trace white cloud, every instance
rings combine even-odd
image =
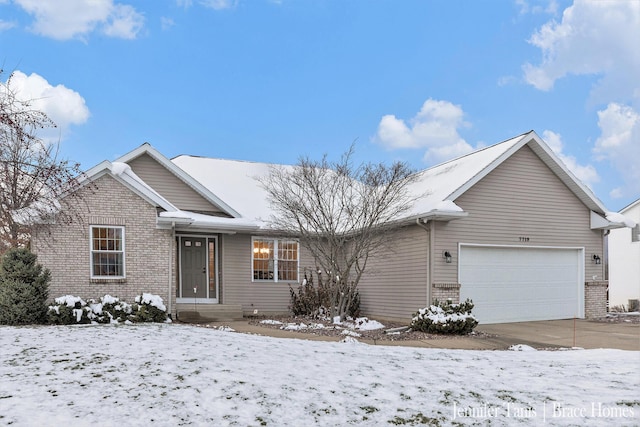
[[[59,0],[55,1],[29,0],[15,0],[26,12],[34,16],[35,20],[29,29],[38,34],[60,40],[65,40],[75,38],[83,38],[93,31],[98,30],[108,36],[129,39],[135,38],[143,25],[144,17],[131,6],[120,4],[114,4],[112,0]]]
[[[468,125],[464,120],[464,113],[461,107],[446,101],[427,99],[420,110],[407,124],[403,119],[399,119],[394,115],[387,115],[383,116],[378,126],[378,130],[374,140],[388,149],[426,149],[425,160],[431,163],[450,159],[470,152],[473,148],[458,134],[458,129]]]
[[[162,30],[167,30],[175,26],[175,23],[173,19],[165,17],[160,17],[161,25]]]
[[[220,10],[232,8],[237,5],[237,0],[200,0],[200,4],[206,7],[211,8],[215,10]]]
[[[601,130],[601,135],[596,141],[594,152],[599,160],[607,160],[623,176],[624,186],[611,190],[614,196],[620,197],[629,196],[637,197],[640,192],[640,114],[631,107],[615,103],[610,103],[607,108],[598,112],[599,119],[598,124]]]
[[[130,39],[135,39],[142,28],[144,24],[144,17],[131,6],[127,5],[115,4],[113,8],[112,12],[109,16],[103,30],[104,34],[111,37]]]
[[[70,125],[77,125],[85,123],[88,119],[90,114],[84,100],[79,93],[62,85],[53,86],[45,79],[39,75],[34,73],[28,76],[20,71],[14,71],[10,83],[13,90],[21,100],[31,100],[33,109],[45,112],[57,126],[57,130],[47,130],[41,137],[54,140],[64,137]]]
[[[0,19],[0,32],[3,31],[5,31],[15,27],[16,26],[15,22],[6,21],[4,20]]]
[[[516,0],[515,3],[520,9],[520,13],[521,15],[530,13],[534,14],[545,13],[549,14],[553,14],[557,13],[558,7],[558,3],[554,0],[544,1],[536,0],[532,1],[522,0]]]
[[[560,134],[549,130],[544,130],[542,136],[545,141],[570,171],[581,181],[585,184],[591,187],[595,183],[600,181],[600,178],[594,166],[590,165],[580,165],[575,157],[563,153],[564,145]]]
[[[602,78],[592,95],[598,98],[616,96],[624,98],[638,93],[640,68],[640,50],[637,46],[640,35],[640,2],[624,0],[595,1],[575,0],[573,5],[564,10],[561,21],[550,20],[531,36],[528,42],[541,49],[543,57],[541,64],[536,66],[528,63],[523,66],[525,80],[536,88],[546,91],[552,89],[556,80],[569,74],[580,75],[601,75]]]

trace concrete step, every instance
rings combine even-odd
[[[216,304],[199,304],[181,303],[176,305],[176,315],[178,321],[189,323],[205,323],[217,321],[223,321],[242,320],[243,316],[242,305]]]

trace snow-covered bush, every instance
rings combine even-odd
[[[49,323],[58,325],[81,324],[89,324],[94,316],[91,308],[87,306],[86,302],[79,297],[67,295],[55,299],[54,304],[48,307],[48,315]]]
[[[115,323],[124,322],[128,320],[133,320],[132,311],[132,306],[129,304],[109,295],[105,295],[97,302],[91,301],[89,305],[91,309],[92,313],[91,319],[99,323]]]
[[[0,324],[17,325],[40,323],[45,323],[47,318],[47,312],[48,284],[50,280],[50,272],[37,263],[37,256],[24,248],[10,249],[3,255],[0,270]]]
[[[92,300],[88,304],[79,297],[70,295],[63,296],[55,299],[55,303],[49,307],[48,315],[49,323],[62,325],[94,323],[152,322],[165,322],[167,318],[166,308],[160,296],[147,293],[135,297],[135,305],[129,304],[109,295],[102,296],[98,301]]]
[[[160,296],[148,293],[143,293],[136,297],[135,300],[136,305],[133,310],[135,319],[135,321],[142,322],[167,322],[167,315],[166,308],[162,299]]]
[[[464,335],[471,333],[478,323],[478,322],[471,312],[474,306],[471,300],[467,299],[464,303],[453,304],[450,300],[443,302],[434,301],[434,305],[421,309],[415,313],[410,326],[413,330],[431,333]]]

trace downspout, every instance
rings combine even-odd
[[[428,233],[427,252],[427,271],[426,302],[426,306],[430,306],[431,302],[431,288],[433,265],[432,246],[433,248],[433,234],[432,230],[433,226],[433,221],[426,220],[428,221],[424,224],[419,217],[416,220],[416,225],[422,228]]]
[[[171,317],[172,309],[172,300],[173,282],[172,284],[173,276],[173,258],[172,260],[174,249],[173,247],[175,243],[175,222],[172,222],[171,227],[172,232],[172,236],[169,247],[169,255],[168,260],[169,264],[168,273],[168,295],[169,299],[168,304],[168,313]]]
[[[608,244],[606,243],[607,237],[610,233],[611,229],[606,229],[608,230],[603,230],[602,249],[603,257],[603,280],[609,281],[609,271],[608,267],[609,263],[608,248]]]

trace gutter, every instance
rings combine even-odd
[[[426,300],[426,307],[431,306],[431,285],[433,274],[433,255],[432,257],[433,249],[432,251],[434,240],[434,224],[433,220],[429,220],[425,221],[421,218],[415,218],[415,224],[426,231],[428,233],[427,266],[428,270],[427,273]]]

